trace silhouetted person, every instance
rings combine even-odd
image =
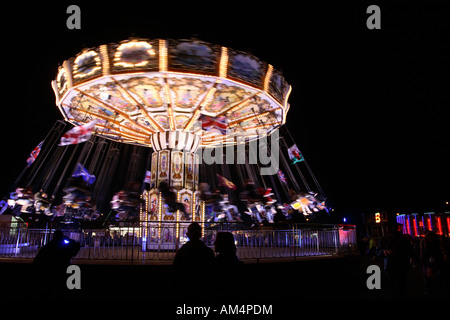
[[[36,283],[37,287],[36,290],[46,293],[57,294],[64,291],[66,288],[66,281],[68,276],[66,273],[67,268],[70,264],[71,258],[77,254],[80,248],[79,243],[64,236],[63,232],[60,230],[56,230],[53,235],[53,239],[40,249],[34,260]]]
[[[432,231],[426,231],[425,238],[422,250],[422,261],[424,277],[425,277],[426,295],[430,297],[434,297],[438,290],[438,277],[442,266],[443,260],[443,255],[440,240],[436,233]]]
[[[215,259],[215,262],[220,265],[230,265],[239,264],[242,262],[238,258],[236,254],[237,249],[235,244],[234,235],[230,232],[217,232],[216,239],[214,244],[217,255]]]
[[[247,178],[244,184],[239,195],[239,200],[240,200],[238,204],[240,212],[248,211],[248,207],[256,202],[261,201],[263,197],[257,193],[255,185],[253,181]],[[243,213],[241,217],[244,223],[250,226],[253,224],[253,221],[249,214]]]
[[[172,286],[174,290],[173,294],[178,297],[185,298],[197,298],[206,294],[207,290],[206,285],[211,286],[207,277],[214,261],[214,255],[213,250],[206,246],[200,239],[202,235],[202,228],[198,223],[194,222],[188,226],[187,235],[189,239],[178,251],[175,256],[173,263],[173,269]]]
[[[186,210],[183,204],[178,202],[177,201],[177,197],[176,192],[173,191],[170,187],[168,183],[164,181],[160,183],[158,188],[164,200],[165,204],[169,207],[169,211],[171,212],[175,212],[178,210],[183,214],[185,219],[187,219],[188,218]]]
[[[233,291],[236,287],[236,283],[241,283],[240,279],[242,271],[241,265],[244,264],[238,258],[236,254],[237,249],[236,248],[234,236],[231,232],[217,232],[215,243],[215,250],[217,254],[215,260],[214,277],[218,279],[216,286],[216,291],[218,296],[233,296],[239,295],[239,291]]]
[[[391,285],[391,289],[397,298],[404,298],[406,294],[407,276],[409,272],[410,263],[410,259],[412,255],[412,247],[407,237],[400,233],[397,229],[397,225],[389,226],[389,233],[383,247],[383,252],[385,256],[385,268]]]

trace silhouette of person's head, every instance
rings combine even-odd
[[[170,189],[170,187],[168,183],[164,181],[162,181],[161,183],[160,181],[159,187],[158,187],[161,192],[168,192]]]
[[[230,232],[218,232],[216,236],[215,245],[215,251],[219,253],[229,253],[236,252],[236,247],[233,234]]]
[[[430,243],[433,242],[437,243],[439,242],[439,238],[435,232],[430,230],[427,230],[425,234],[425,241]]]
[[[186,234],[189,238],[189,240],[198,240],[201,238],[202,234],[202,229],[200,225],[196,222],[192,222],[188,227],[187,233]]]
[[[63,240],[64,236],[63,232],[60,230],[56,230],[55,232],[54,230],[53,236],[53,240],[58,242]]]

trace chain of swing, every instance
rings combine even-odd
[[[200,167],[200,181],[209,183],[212,190],[219,189],[218,181],[210,178],[219,174],[235,184],[238,189],[246,184],[247,179],[253,181],[256,188],[271,188],[279,201],[289,202],[289,196],[291,189],[298,193],[302,192],[305,193],[310,192],[319,194],[325,198],[324,192],[307,161],[303,156],[303,161],[294,164],[289,161],[288,154],[288,150],[295,142],[287,127],[281,126],[278,144],[279,156],[279,170],[283,173],[286,178],[286,182],[283,182],[278,174],[270,175],[260,175],[262,164],[258,161],[249,161],[249,159],[257,159],[256,150],[266,150],[269,157],[271,153],[270,147],[271,143],[267,142],[266,149],[262,148],[252,148],[249,143],[245,147],[245,163],[237,163],[237,152],[234,152],[234,164],[230,164],[226,163],[226,154],[223,153],[222,164],[216,164]],[[238,201],[236,193],[229,190],[225,190],[232,201]]]
[[[73,175],[76,165],[81,164],[90,173],[96,176],[96,181],[89,188],[90,196],[96,203],[98,208],[104,208],[109,204],[111,191],[110,186],[117,182],[117,177],[124,181],[123,186],[128,182],[141,180],[145,167],[149,165],[150,151],[146,148],[131,145],[127,145],[92,134],[90,140],[80,144],[62,146],[58,145],[63,134],[68,130],[66,122],[58,120],[46,136],[39,155],[29,168],[27,164],[10,188],[10,193],[18,187],[29,189],[34,193],[41,190],[47,194],[49,198],[54,198],[56,203],[60,201],[68,180]],[[112,190],[115,192],[120,190]]]

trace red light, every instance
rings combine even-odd
[[[432,231],[431,218],[431,216],[429,216],[427,222],[428,229]]]
[[[381,221],[380,213],[375,213],[375,223],[380,223]]]
[[[441,219],[440,217],[437,217],[437,224],[438,230],[438,234],[442,235],[443,234],[442,230]]]
[[[413,227],[414,225],[414,230],[415,236],[416,236],[420,235],[418,234],[417,225],[417,220],[415,216],[414,219],[413,217],[414,221]]]

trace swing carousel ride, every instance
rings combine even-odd
[[[284,211],[297,210],[306,215],[326,208],[322,191],[309,167],[296,146],[288,149],[286,139],[280,138],[290,155],[294,153],[294,159],[305,164],[317,185],[319,194],[312,191],[297,165],[290,166],[282,156],[280,165],[285,165],[285,170],[297,194],[289,194],[288,181],[280,169],[276,175],[278,187],[266,188],[266,181],[274,181],[273,176],[262,180],[246,163],[235,168],[244,168],[244,173],[238,172],[240,184],[246,183],[240,199],[247,202],[244,213],[231,203],[236,198],[230,194],[213,203],[209,184],[222,186],[229,192],[237,187],[230,181],[237,175],[222,167],[218,176],[203,168],[203,183],[199,183],[201,155],[198,151],[227,146],[235,147],[268,136],[284,126],[289,108],[288,98],[292,89],[279,71],[251,54],[197,40],[147,39],[131,39],[116,43],[111,43],[83,50],[80,54],[63,62],[52,85],[56,98],[56,103],[66,122],[93,135],[89,141],[130,145],[152,151],[148,156],[146,183],[150,188],[135,188],[133,202],[128,194],[116,193],[110,203],[111,208],[116,211],[118,220],[126,220],[130,214],[129,208],[138,206],[138,220],[146,223],[145,227],[168,222],[187,223],[194,221],[202,222],[219,220],[238,221],[250,217],[255,223],[272,222],[276,209]],[[88,185],[105,183],[108,173],[103,173],[104,177],[95,181],[95,175],[102,175],[102,165],[93,164],[86,169],[78,163],[70,179],[81,178]],[[83,188],[72,185],[64,189],[66,204],[70,204]],[[294,166],[307,188],[300,187],[293,174]],[[100,189],[90,195],[98,202],[101,194]],[[136,167],[130,158],[127,171]],[[74,137],[66,133],[63,137],[70,140]],[[97,151],[99,158],[104,149]],[[63,148],[62,138],[58,148]],[[277,202],[272,191],[276,191]],[[40,202],[51,202],[48,198]]]

